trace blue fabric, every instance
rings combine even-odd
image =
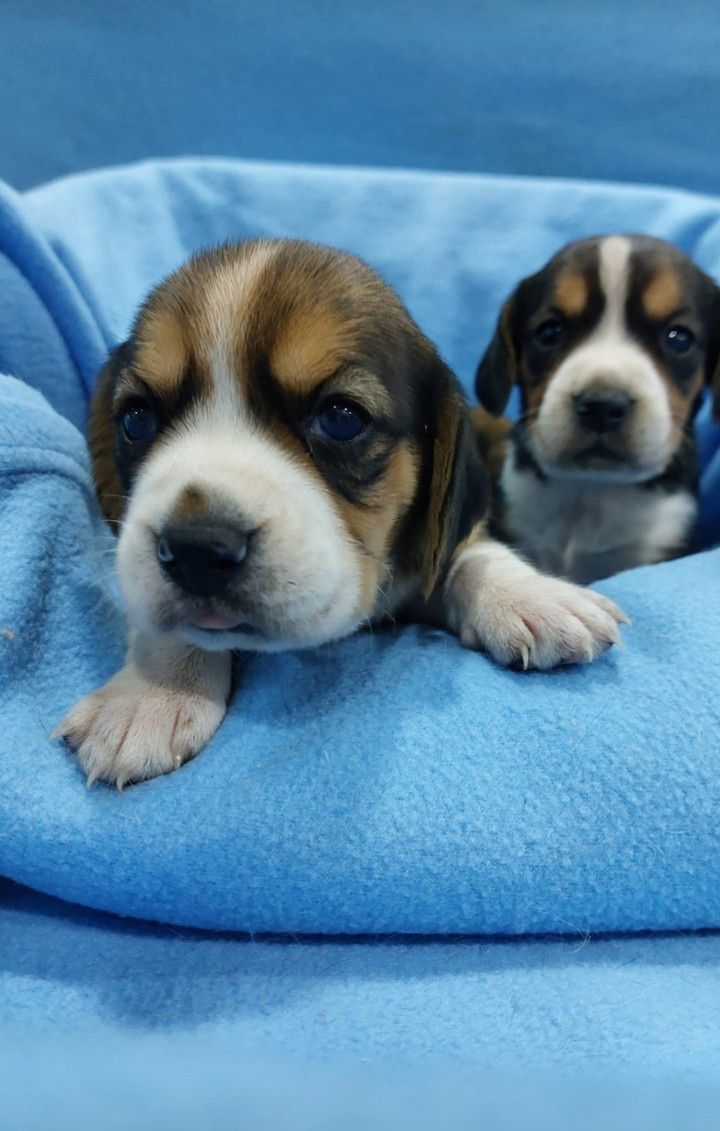
[[[672,0],[605,0],[599,4],[574,0],[362,0],[285,0],[281,3],[192,0],[149,3],[145,0],[4,0],[0,48],[3,97],[0,101],[0,175],[19,188],[99,165],[182,154],[445,169],[661,183],[712,192],[717,188],[717,123],[720,94],[717,48],[720,14],[715,0],[694,0],[680,9]]]
[[[122,922],[92,911],[73,910],[8,883],[0,888],[0,1017],[15,1051],[17,1029],[85,1032],[95,1048],[151,1029],[159,1032],[146,1060],[162,1076],[168,1062],[184,1063],[186,1035],[196,1034],[195,1100],[227,1095],[211,1072],[219,1044],[256,1055],[469,1060],[488,1068],[634,1071],[717,1081],[720,1052],[712,1023],[720,1007],[718,935],[587,940],[588,931],[720,927],[718,728],[719,550],[627,575],[602,586],[634,615],[625,650],[588,669],[530,676],[501,671],[441,633],[417,628],[364,635],[315,653],[249,659],[228,719],[204,755],[178,773],[119,795],[100,786],[87,793],[71,755],[45,737],[69,703],[114,672],[122,657],[122,625],[113,605],[111,541],[94,507],[85,447],[73,423],[84,416],[94,358],[124,334],[141,294],[192,250],[215,239],[264,233],[306,235],[359,250],[393,282],[468,385],[504,291],[563,241],[588,229],[639,228],[675,238],[710,271],[720,268],[720,209],[712,199],[654,190],[516,180],[323,170],[212,162],[174,162],[84,176],[1,202],[9,322],[0,323],[0,352],[12,327],[13,370],[27,381],[0,380],[0,872],[39,889],[94,907],[181,924],[258,931],[487,933],[464,941],[260,941]],[[717,540],[720,510],[719,437],[706,415],[702,420],[704,544]],[[80,1097],[78,1078],[48,1070],[49,1103]],[[45,372],[23,362],[31,349],[56,358]],[[541,942],[526,936],[541,930],[569,935],[567,941]],[[76,1054],[82,1071],[94,1058],[82,1046]],[[525,935],[502,943],[491,932]]]
[[[28,224],[24,216],[21,197],[0,183],[0,354],[0,372],[8,372],[31,383],[46,396],[52,406],[80,426],[84,421],[89,390],[106,351],[98,328],[69,275],[52,251],[42,233]]]
[[[2,1083],[15,1098],[26,1091],[37,1100],[49,1075],[50,1111],[68,1095],[94,1109],[111,1081],[118,1090],[117,1110],[128,1120],[148,1104],[147,1089],[182,1117],[188,1104],[211,1105],[253,1085],[257,1062],[283,1064],[279,1093],[298,1088],[289,1063],[311,1061],[331,1065],[337,1075],[340,1062],[360,1059],[367,1065],[423,1065],[422,1080],[439,1082],[449,1062],[474,1064],[473,1079],[487,1101],[486,1075],[615,1078],[644,1080],[645,1097],[660,1097],[662,1081],[720,1085],[720,936],[539,940],[284,939],[256,940],[132,922],[73,908],[0,882],[0,1105],[7,1120]],[[443,1108],[431,1107],[443,1131],[452,1128],[457,1079]],[[354,1103],[360,1119],[374,1090],[368,1081]],[[589,1126],[598,1098],[574,1126]],[[537,1106],[519,1127],[537,1126]],[[174,1064],[179,1079],[171,1089],[166,1076]],[[356,1125],[337,1121],[332,1130]],[[491,1119],[480,1126],[505,1127]],[[208,1118],[194,1126],[215,1126]]]
[[[1,387],[0,614],[6,711],[0,763],[0,869],[21,882],[89,906],[186,925],[254,931],[468,933],[646,930],[720,926],[718,727],[720,550],[624,575],[604,586],[635,618],[626,648],[592,667],[531,676],[501,670],[443,633],[417,627],[364,634],[314,652],[246,658],[227,720],[202,756],[178,773],[119,795],[102,787],[86,793],[73,757],[45,735],[70,704],[118,668],[123,628],[110,600],[110,538],[95,514],[83,442],[35,393],[8,379]],[[123,334],[140,295],[193,248],[226,235],[301,233],[359,250],[387,275],[466,380],[507,287],[561,241],[593,226],[640,228],[674,236],[707,266],[720,260],[719,208],[710,200],[666,192],[483,179],[182,162],[101,173],[36,191],[22,203],[26,221],[45,236],[109,342]],[[706,525],[717,507],[717,432],[705,424],[702,438],[711,456],[704,485]]]

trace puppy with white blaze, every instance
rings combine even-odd
[[[115,350],[99,378],[91,410],[89,438],[99,499],[108,520],[118,530],[117,569],[130,627],[126,665],[104,687],[78,702],[55,731],[75,749],[87,777],[123,785],[172,771],[203,749],[223,719],[231,693],[231,650],[274,651],[318,646],[388,617],[414,618],[445,626],[501,663],[540,668],[592,660],[617,641],[621,610],[601,595],[540,574],[486,534],[488,479],[458,382],[392,291],[361,260],[307,242],[253,241],[200,254],[155,290],[141,308],[129,339]]]
[[[673,245],[647,236],[611,236],[586,239],[566,246],[538,273],[521,281],[502,309],[496,332],[477,371],[476,388],[482,408],[473,415],[484,453],[495,475],[493,530],[528,556],[539,567],[585,584],[635,566],[659,562],[686,551],[697,514],[698,468],[693,423],[706,384],[714,385],[717,411],[720,392],[720,288]],[[521,416],[515,426],[500,417],[515,382],[521,394]]]

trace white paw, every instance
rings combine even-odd
[[[607,597],[571,583],[541,574],[513,556],[512,561],[502,558],[496,562],[485,562],[483,570],[478,573],[477,560],[465,562],[453,580],[455,620],[461,643],[467,647],[486,651],[497,663],[545,670],[560,665],[591,662],[613,645],[622,643],[617,625],[630,622],[621,609]]]
[[[151,682],[133,667],[125,667],[101,689],[79,701],[52,734],[51,738],[64,738],[75,751],[87,778],[88,787],[97,780],[113,783],[121,790],[125,784],[149,779],[176,769],[203,749],[222,721],[226,708],[225,697],[209,697],[186,688],[178,689]]]

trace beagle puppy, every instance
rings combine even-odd
[[[538,273],[521,281],[502,309],[496,332],[477,370],[476,391],[484,410],[475,410],[474,423],[497,484],[493,529],[540,568],[585,584],[629,568],[678,556],[686,549],[696,519],[698,471],[693,422],[706,383],[714,384],[717,412],[720,357],[720,287],[668,242],[643,236],[613,235],[581,240],[565,247]],[[500,418],[514,382],[520,387],[521,415],[515,426]]]
[[[117,348],[100,376],[91,409],[89,439],[99,499],[106,517],[118,530],[117,571],[130,628],[126,665],[104,687],[78,702],[54,733],[74,747],[89,781],[134,782],[173,770],[204,748],[226,712],[231,686],[231,650],[273,651],[319,646],[386,617],[418,617],[450,628],[469,647],[484,649],[500,663],[540,668],[593,659],[618,639],[619,608],[602,596],[541,575],[484,533],[489,484],[459,384],[396,296],[365,264],[350,255],[307,243],[279,239],[224,246],[197,256],[153,292],[140,310],[129,339]]]

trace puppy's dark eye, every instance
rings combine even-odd
[[[125,437],[130,443],[147,443],[156,437],[158,429],[158,421],[155,412],[145,402],[138,400],[127,405],[122,414],[122,426]]]
[[[533,336],[536,343],[544,348],[552,348],[559,345],[564,336],[565,328],[562,322],[556,318],[549,318],[540,324],[535,330]]]
[[[691,330],[681,325],[673,325],[664,331],[665,342],[668,348],[674,352],[679,354],[683,354],[688,352],[695,342],[695,337]]]
[[[347,442],[356,439],[367,427],[370,422],[370,418],[366,411],[354,402],[340,397],[335,397],[325,401],[320,407],[313,421],[313,430],[318,433],[332,440],[339,442]]]

